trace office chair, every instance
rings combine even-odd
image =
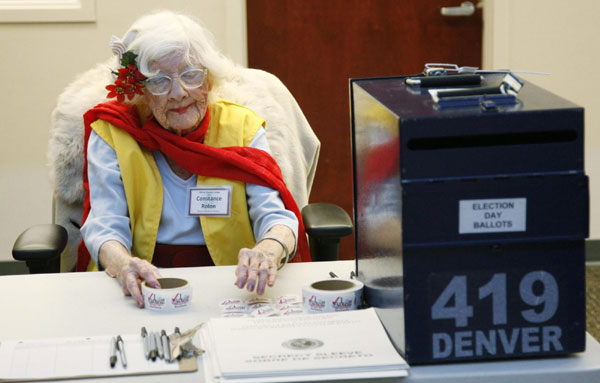
[[[313,261],[338,260],[340,239],[351,234],[353,227],[349,216],[341,207],[327,203],[307,203],[314,178],[320,147],[320,143],[291,93],[276,76],[260,70],[237,67],[225,81],[213,90],[220,97],[248,107],[266,120],[266,134],[273,156],[281,168],[284,180],[301,210]],[[96,66],[81,75],[63,91],[52,114],[51,132],[48,151],[53,187],[53,223],[33,226],[23,232],[17,239],[13,247],[13,258],[27,263],[30,273],[73,271],[75,267],[77,248],[81,240],[80,228],[83,209],[84,190],[82,180],[83,158],[83,114],[98,103],[107,101],[105,86],[113,81],[108,62]]]

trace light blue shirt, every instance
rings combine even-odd
[[[91,210],[81,231],[85,243],[93,260],[98,264],[98,255],[100,247],[109,240],[120,241],[130,252],[132,243],[131,232],[126,199],[117,157],[113,148],[92,130],[88,143],[88,175],[90,194]],[[183,244],[204,245],[205,241],[198,216],[188,216],[189,188],[198,186],[196,174],[186,180],[181,179],[171,169],[162,153],[153,152],[163,183],[163,199],[162,212],[156,242],[167,244]],[[274,225],[284,225],[290,228],[297,239],[298,222],[293,212],[286,210],[277,190],[254,184],[246,184],[246,191],[249,214],[255,238],[262,238]],[[261,126],[249,146],[270,152],[265,130]]]

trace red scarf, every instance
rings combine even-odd
[[[222,178],[270,187],[278,191],[286,208],[295,214],[299,222],[297,253],[291,262],[306,262],[311,260],[300,210],[283,180],[279,166],[269,154],[259,149],[248,147],[232,147],[216,148],[201,144],[209,124],[208,110],[200,128],[182,138],[162,128],[154,120],[149,119],[141,126],[137,111],[134,106],[122,104],[116,101],[110,101],[96,106],[84,115],[85,135],[83,181],[85,193],[83,221],[82,226],[90,212],[89,185],[87,174],[87,143],[92,130],[91,125],[94,121],[101,119],[123,129],[148,150],[161,152],[189,172],[204,176]],[[77,271],[85,271],[91,257],[82,240],[78,250]]]

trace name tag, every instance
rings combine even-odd
[[[231,198],[232,190],[230,186],[213,186],[209,187],[195,187],[189,189],[189,216],[214,216],[229,217],[231,209]]]

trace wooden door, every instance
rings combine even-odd
[[[294,95],[322,145],[315,181],[310,198],[310,202],[331,202],[341,206],[353,217],[353,185],[349,112],[349,79],[353,78],[412,74],[422,72],[425,63],[454,63],[467,66],[480,66],[482,53],[482,13],[480,8],[470,17],[450,17],[441,15],[441,7],[458,6],[463,0],[247,0],[248,50],[249,67],[262,69],[277,75]],[[354,259],[354,238],[342,239],[340,259]]]

